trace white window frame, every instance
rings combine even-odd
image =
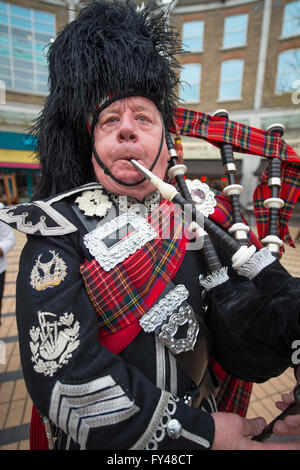
[[[196,20],[192,21],[187,21],[183,22],[182,27],[182,46],[183,50],[190,53],[194,53],[203,52],[204,34],[205,23],[204,20]],[[203,25],[203,30],[202,35],[191,35],[193,34],[188,35],[184,35],[184,25],[187,25],[192,23],[202,23]],[[191,49],[185,49],[185,40],[187,40],[190,38],[201,38],[201,46],[197,49],[189,50]]]
[[[275,96],[279,96],[283,95],[287,93],[292,93],[297,88],[299,88],[299,79],[295,79],[291,84],[291,86],[290,90],[286,90],[282,91],[278,90],[279,78],[279,76],[288,75],[290,71],[284,71],[279,72],[280,61],[280,57],[284,54],[290,53],[290,52],[298,50],[299,52],[299,62],[294,70],[297,74],[300,79],[300,48],[292,48],[294,49],[289,49],[282,52],[278,54],[277,69],[276,73],[275,92]],[[293,85],[294,82],[298,82]]]
[[[11,86],[7,86],[6,89],[8,91],[31,95],[46,96],[48,95],[48,91],[38,90],[38,83],[47,83],[48,79],[48,74],[38,71],[38,65],[42,65],[37,60],[36,44],[40,43],[35,41],[34,34],[44,34],[34,28],[36,20],[34,16],[36,11],[38,14],[40,11],[34,9],[19,5],[7,3],[8,2],[1,1],[1,3],[6,5],[6,7],[8,22],[3,24],[8,27],[8,32],[7,36],[9,45],[8,44],[9,52],[8,59],[9,77],[3,74],[0,78],[2,79],[6,77],[11,81]],[[32,41],[30,50],[32,55],[32,59],[19,59],[28,62],[29,68],[27,69],[21,67],[15,68],[13,61],[13,40],[17,36],[13,36],[12,25],[11,17],[23,19],[26,18],[12,13],[11,8],[19,6],[29,11],[29,16],[26,20],[30,22],[30,30],[19,27],[18,29],[22,30],[30,36]],[[32,72],[33,78],[33,87],[31,88],[16,86],[16,81],[22,81],[21,75],[22,71],[27,72]],[[50,25],[54,27],[53,41],[56,34],[56,15],[47,11],[41,11],[52,16],[54,21],[49,23],[44,21],[38,20],[38,23]],[[38,75],[45,76],[45,81],[42,82],[38,79]],[[6,32],[1,34],[6,37]],[[27,82],[23,78],[23,82]],[[20,73],[20,79],[18,76]]]
[[[243,78],[244,72],[244,59],[236,58],[238,59],[230,59],[222,61],[220,69],[220,73],[219,92],[219,96],[217,101],[219,102],[236,101],[241,101],[242,99]],[[235,61],[241,62],[242,66],[241,73],[240,81],[241,85],[240,90],[240,95],[238,96],[226,97],[221,97],[221,92],[222,84],[225,82],[230,82],[235,81],[238,79],[235,77],[228,79],[222,79],[222,72],[223,64],[227,63]]]
[[[200,103],[201,84],[202,72],[202,63],[192,62],[191,63],[187,63],[182,65],[183,69],[184,68],[188,66],[195,66],[199,67],[199,81],[191,81],[182,83],[181,87],[186,87],[190,86],[188,84],[192,85],[193,84],[198,84],[198,95],[196,99],[190,100],[186,100],[182,97],[181,90],[180,91],[180,100],[184,102],[185,103]]]
[[[285,39],[291,37],[299,36],[300,34],[300,0],[295,1],[287,3],[284,7],[284,11],[282,21],[281,35],[280,39]],[[298,9],[299,14],[298,18],[299,22],[299,32],[297,33],[293,33],[287,34],[289,33],[284,32],[284,30],[288,22],[292,22],[298,16],[294,16],[287,18],[286,19],[287,12],[287,8],[290,8],[292,4],[298,4],[298,8],[296,7],[294,8]]]

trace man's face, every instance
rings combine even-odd
[[[143,97],[130,97],[113,103],[101,112],[94,133],[95,148],[102,162],[109,170],[113,176],[126,183],[136,183],[144,177],[128,160],[133,158],[149,169],[157,154],[160,144],[163,124],[158,110],[153,102]],[[155,189],[148,180],[138,186],[128,187],[120,185],[110,178],[99,166],[93,156],[92,161],[96,177],[103,186],[110,191],[119,194],[125,194],[133,196],[140,200]],[[165,141],[160,156],[153,172],[163,180],[165,173],[169,156]]]

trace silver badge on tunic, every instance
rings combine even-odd
[[[83,239],[84,244],[95,258],[102,268],[107,272],[141,248],[148,242],[158,237],[157,233],[147,222],[144,218],[134,213],[127,213],[123,213],[119,216],[99,226],[94,230],[86,234]]]
[[[161,330],[158,337],[170,350],[174,354],[176,355],[182,352],[193,350],[199,330],[199,326],[191,306],[187,305],[179,308],[179,311],[174,313],[169,317],[168,322],[161,326]],[[187,324],[187,330],[183,337],[176,337],[179,332],[179,328]]]
[[[80,210],[86,215],[91,217],[94,216],[104,217],[112,206],[112,203],[107,195],[105,195],[101,189],[96,189],[92,190],[84,191],[81,195],[76,198],[75,203],[77,203]]]
[[[185,302],[189,295],[189,292],[183,284],[179,284],[172,289],[142,316],[139,321],[140,325],[146,333],[155,331],[159,339],[173,354],[177,354],[191,350],[193,350],[199,331],[199,326],[193,310],[191,306]]]

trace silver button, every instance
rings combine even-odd
[[[184,395],[183,399],[185,404],[191,407],[192,405],[192,397],[191,393],[188,393]]]
[[[181,436],[182,432],[182,426],[180,422],[176,419],[171,419],[168,424],[166,430],[167,428],[167,433],[170,438],[173,439],[177,439]]]

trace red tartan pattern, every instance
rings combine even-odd
[[[171,131],[175,133],[203,139],[217,147],[224,142],[231,144],[234,151],[248,154],[257,155],[268,158],[278,157],[282,160],[281,179],[282,183],[280,197],[285,201],[285,205],[279,212],[279,235],[283,241],[291,246],[295,246],[291,238],[288,228],[288,223],[300,194],[300,158],[292,148],[278,135],[271,134],[265,131],[220,117],[211,116],[207,114],[180,108],[175,109],[176,126]],[[268,224],[268,211],[263,206],[263,200],[270,195],[267,185],[268,173],[266,170],[262,176],[260,182],[253,195],[254,208],[257,224],[258,235],[261,239],[267,234]]]
[[[217,206],[215,212],[209,217],[214,221],[227,230],[232,226],[233,222],[232,214],[231,209],[231,204],[229,199],[221,194],[216,194]],[[252,230],[250,229],[247,235],[249,243],[256,246],[259,249],[263,247],[262,243],[260,241],[256,236]],[[243,217],[243,221],[247,224],[247,223]]]
[[[279,157],[283,160],[286,160],[300,164],[299,156],[296,153],[280,136],[268,133],[265,131],[221,117],[211,116],[207,114],[178,107],[175,111],[175,116],[177,123],[177,127],[180,134],[203,139],[218,147],[223,143],[226,142],[232,145],[234,151],[244,153],[269,157]],[[175,133],[175,128],[171,130]]]
[[[291,164],[287,165],[287,162],[282,162],[282,173],[284,182],[279,195],[285,202],[284,206],[279,211],[279,217],[278,232],[279,236],[284,242],[293,247],[295,246],[288,229],[288,222],[299,197],[300,191],[300,186],[299,169],[297,165]],[[254,210],[258,223],[257,225],[259,238],[262,238],[266,236],[268,232],[268,210],[263,206],[264,201],[272,195],[267,183],[269,176],[268,170],[266,169],[261,176],[259,184],[254,193]]]
[[[219,413],[220,412],[225,412],[236,413],[242,416],[246,416],[247,411],[249,404],[253,383],[238,379],[225,372],[219,364],[211,357],[210,364],[212,369],[220,385],[219,386],[215,397]]]
[[[216,146],[223,142],[227,142],[233,145],[233,151],[269,157],[279,157],[284,161],[282,165],[282,188],[280,196],[285,202],[285,207],[280,210],[280,237],[287,243],[294,246],[288,231],[288,221],[299,196],[299,156],[279,137],[274,138],[263,131],[230,121],[223,120],[219,118],[177,108],[176,113],[176,133],[204,139]],[[211,357],[211,367],[220,384],[217,393],[216,400],[219,411],[236,413],[242,416],[246,416],[253,384],[236,378],[226,373],[215,360]],[[267,186],[268,173],[266,170],[261,177],[261,181],[254,194],[254,206],[259,237],[263,238],[267,232],[268,220],[268,212],[263,206],[263,201],[271,195]],[[48,446],[43,424],[34,407],[33,411],[38,418],[31,422],[30,449],[46,450]],[[230,204],[226,198],[219,195],[217,209],[211,218],[225,228],[229,227],[232,222]],[[260,248],[261,244],[257,239],[254,234],[250,232],[249,239]],[[178,142],[178,152],[182,161],[182,148]],[[211,128],[207,125],[208,120],[212,124]],[[203,116],[203,127],[200,121]],[[39,442],[32,442],[38,438]],[[86,267],[85,262],[82,267]]]

